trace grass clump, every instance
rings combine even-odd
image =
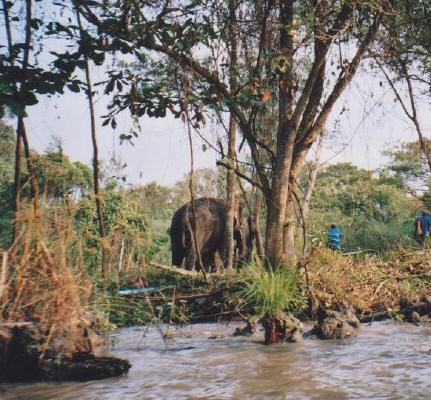
[[[261,265],[248,265],[241,273],[241,279],[243,285],[239,292],[239,296],[243,298],[246,306],[252,306],[254,310],[255,315],[260,318],[275,317],[281,317],[287,312],[299,312],[305,305],[305,299],[302,294],[303,281],[297,270],[276,269],[264,269]]]

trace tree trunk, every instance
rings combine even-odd
[[[231,111],[229,119],[228,140],[228,160],[230,167],[227,171],[227,181],[226,185],[227,207],[226,230],[226,253],[225,266],[227,270],[232,269],[234,256],[234,228],[235,206],[235,155],[236,133],[236,123],[234,114]],[[230,49],[230,88],[231,92],[235,92],[236,88],[237,41],[236,3],[236,0],[229,0],[229,11],[230,15],[229,19]]]
[[[295,224],[296,220],[294,207],[293,196],[290,196],[288,200],[286,211],[286,215],[284,229],[284,250],[287,266],[290,268],[294,268],[297,262],[297,258],[295,244]]]
[[[15,161],[14,182],[14,188],[13,193],[14,191],[13,209],[14,213],[12,242],[14,242],[17,236],[18,227],[17,222],[18,213],[20,205],[21,176],[21,171],[22,149],[22,143],[19,126],[20,122],[19,118],[16,133]]]
[[[264,250],[264,243],[262,235],[261,227],[260,222],[261,200],[261,196],[257,189],[255,195],[254,215],[255,219],[256,237],[256,242],[257,254],[260,259],[263,260],[265,255]]]
[[[235,145],[236,128],[234,116],[231,113],[230,117],[229,128],[228,136],[229,134],[228,156],[231,167],[227,171],[227,182],[226,186],[227,204],[226,233],[226,244],[225,267],[229,270],[233,268],[234,248],[234,228],[235,206],[235,176],[234,167]]]
[[[274,344],[282,342],[286,339],[286,322],[282,319],[275,317],[266,317],[262,322],[264,329],[264,341],[266,345]]]
[[[101,245],[102,253],[102,279],[105,281],[107,273],[107,256],[104,243],[103,242],[107,235],[103,214],[103,207],[100,188],[99,177],[99,154],[96,121],[93,98],[92,86],[89,62],[87,56],[84,56],[85,64],[85,71],[87,91],[87,97],[90,111],[91,133],[93,152],[93,158],[92,162],[93,166],[93,177],[95,201],[99,227],[99,234],[102,241]],[[80,32],[80,40],[83,40],[83,28],[79,11],[76,7],[77,20]]]
[[[304,224],[307,221],[310,208],[312,195],[317,181],[317,177],[319,170],[319,165],[321,154],[323,148],[323,144],[324,138],[322,132],[319,136],[316,152],[315,158],[313,163],[309,177],[309,182],[304,199],[302,210],[302,214],[304,219]]]
[[[281,267],[285,264],[284,243],[284,228],[286,213],[287,200],[289,196],[289,184],[290,166],[292,158],[293,144],[292,138],[288,145],[289,149],[285,152],[280,152],[279,159],[275,167],[271,195],[267,202],[266,248],[265,252],[268,263],[273,268],[277,268]]]
[[[36,216],[39,203],[39,184],[35,166],[34,167],[33,159],[31,153],[24,121],[23,117],[19,117],[18,122],[18,128],[20,131],[20,136],[23,142],[24,152],[26,159],[27,168],[30,176],[30,183],[33,200],[33,209]]]
[[[14,213],[13,228],[12,241],[14,241],[16,237],[17,233],[17,214],[19,209],[20,201],[21,175],[22,144],[20,133],[19,125],[20,121],[18,120],[16,132],[15,162],[14,182],[13,192],[13,209]],[[11,27],[10,26],[10,21],[8,9],[8,5],[6,0],[2,0],[3,12],[8,46],[9,58],[10,65],[14,66],[13,48]],[[17,96],[17,86],[14,81],[13,88],[14,92],[14,96]]]
[[[271,193],[267,202],[266,250],[267,262],[274,268],[282,267],[286,261],[284,251],[284,228],[286,213],[287,201],[289,197],[289,179],[295,144],[297,131],[292,121],[294,98],[296,85],[292,68],[286,68],[285,72],[280,72],[279,87],[279,100],[278,123],[276,158],[274,163]],[[294,11],[293,8],[294,0],[280,1],[280,53],[284,55],[287,65],[293,65],[293,36],[289,34],[289,28],[292,24]]]
[[[32,162],[29,146],[24,123],[24,117],[19,115],[17,125],[17,139],[15,151],[14,195],[14,203],[13,240],[15,240],[17,232],[17,214],[19,210],[20,199],[21,181],[22,144],[24,144],[24,152],[26,157],[32,191],[34,207],[34,211],[36,214],[38,203],[38,184],[34,166]],[[13,80],[13,92],[15,100],[22,106],[22,113],[25,109],[25,105],[22,100],[27,95],[27,78],[26,76],[28,67],[31,44],[31,39],[32,29],[31,25],[32,19],[32,0],[26,0],[26,17],[25,32],[24,53],[22,63],[22,80],[19,89],[17,82]],[[3,10],[5,24],[10,65],[13,67],[15,64],[12,35],[7,0],[2,0]]]

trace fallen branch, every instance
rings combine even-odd
[[[170,266],[153,262],[148,263],[153,267],[157,268],[173,273],[180,275],[198,279],[200,278],[203,279],[203,275],[198,272],[194,271],[190,271],[173,266]]]
[[[203,275],[199,272],[195,271],[190,271],[180,268],[173,266],[166,265],[155,262],[149,262],[149,265],[156,268],[180,275],[185,276],[196,279],[205,279]],[[206,274],[207,278],[212,277],[223,277],[229,275],[228,273],[224,272],[220,273],[216,272],[214,273]]]

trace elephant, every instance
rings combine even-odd
[[[250,262],[252,257],[253,245],[254,241],[256,237],[257,229],[255,217],[250,215],[242,217],[239,225],[239,229],[235,230],[234,234],[236,255],[237,261],[242,262]]]
[[[177,210],[172,219],[171,226],[169,231],[171,240],[172,260],[172,265],[180,267],[185,258],[185,268],[192,271],[200,265],[200,261],[207,272],[213,264],[218,269],[221,267],[226,249],[225,236],[227,208],[225,201],[221,199],[206,197],[194,200],[193,205],[195,215],[193,216],[193,211],[191,202],[184,205]],[[238,203],[235,208],[234,225],[234,237],[238,235],[239,225],[242,209],[241,205]],[[194,244],[194,235],[196,238],[196,247]]]

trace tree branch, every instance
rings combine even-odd
[[[233,169],[236,175],[250,183],[252,185],[259,188],[259,189],[263,191],[262,185],[258,182],[250,177],[241,172],[238,168],[232,167],[228,161],[223,159],[216,162],[216,166],[221,166],[229,170]]]

